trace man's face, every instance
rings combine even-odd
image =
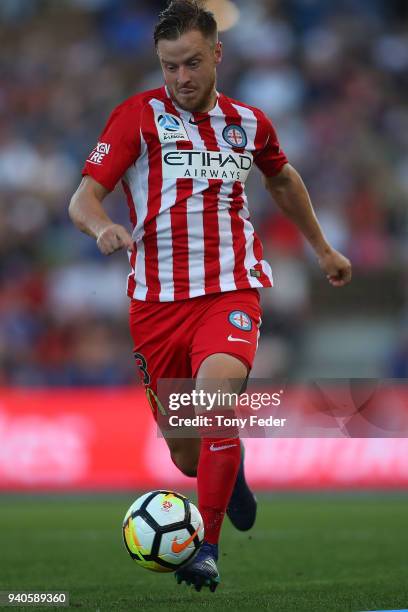
[[[205,112],[210,110],[214,95],[216,76],[216,66],[220,63],[222,55],[221,43],[215,43],[211,40],[204,37],[199,30],[191,30],[175,40],[168,40],[162,39],[158,41],[157,50],[166,84],[173,98],[181,108],[191,112]]]

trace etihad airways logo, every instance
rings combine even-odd
[[[227,151],[172,150],[174,151],[162,150],[163,178],[175,179],[180,178],[216,179],[245,182],[251,169],[253,160],[252,155],[247,153],[243,154]]]

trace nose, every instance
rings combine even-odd
[[[179,86],[184,86],[189,83],[190,79],[189,69],[188,68],[184,66],[180,66],[178,72],[178,76],[177,80]]]

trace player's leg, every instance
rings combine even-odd
[[[184,580],[200,585],[208,583],[211,589],[215,589],[219,577],[216,563],[218,554],[217,545],[223,518],[227,507],[228,514],[234,525],[239,528],[249,528],[254,523],[256,512],[256,501],[245,480],[240,442],[237,435],[233,439],[230,432],[226,443],[221,443],[218,437],[212,441],[208,438],[202,441],[197,482],[200,508],[205,518],[206,541],[193,561],[186,567],[175,573],[179,581]],[[208,303],[206,313],[201,317],[192,348],[192,371],[196,376],[198,385],[214,385],[222,389],[227,383],[227,392],[231,392],[230,379],[235,379],[238,394],[244,388],[257,348],[261,311],[259,303],[259,294],[255,289],[225,293],[214,297],[213,303]],[[225,463],[217,465],[225,454]],[[213,449],[224,446],[221,450],[211,450],[211,444]]]
[[[214,545],[218,543],[221,527],[227,506],[230,499],[239,468],[241,453],[238,428],[231,427],[225,428],[225,437],[217,426],[213,435],[207,434],[201,440],[201,449],[197,473],[198,504],[206,527],[206,540]],[[196,388],[207,393],[219,392],[223,394],[232,393],[239,394],[248,373],[248,368],[241,360],[234,356],[218,352],[207,357],[202,363],[197,374]],[[218,411],[226,416],[234,416],[234,406],[226,406],[222,405],[213,407],[212,413]]]
[[[259,292],[255,289],[230,292],[222,295],[203,322],[201,329],[195,336],[197,348],[194,356],[197,362],[201,359],[211,347],[221,352],[227,353],[236,357],[246,364],[248,373],[249,374],[257,350],[261,320],[261,312]],[[257,502],[245,479],[244,464],[244,447],[241,441],[241,459],[237,477],[227,509],[227,514],[233,525],[240,530],[249,530],[253,525],[256,518]],[[240,392],[245,392],[248,376]],[[210,342],[206,344],[206,337],[210,337]]]
[[[187,306],[184,301],[177,303],[149,303],[133,299],[130,304],[130,328],[134,343],[134,356],[139,375],[145,387],[147,398],[155,420],[160,422],[158,416],[160,412],[166,412],[165,402],[161,403],[158,388],[158,380],[162,378],[187,379],[192,377],[189,349],[190,342],[189,331],[191,334],[192,325],[183,307]],[[195,477],[200,453],[200,438],[169,438],[164,436],[173,462],[184,475]]]
[[[184,475],[191,477],[197,477],[197,469],[200,453],[200,438],[170,438],[166,437],[165,439],[169,449],[172,461]]]
[[[201,448],[197,472],[198,505],[203,518],[205,530],[205,541],[195,558],[186,566],[175,573],[179,583],[184,580],[194,585],[198,591],[203,586],[208,586],[214,591],[219,581],[219,575],[216,563],[218,559],[218,542],[225,513],[237,476],[241,457],[240,441],[236,430],[227,429],[225,433],[226,437],[220,438],[217,430],[211,437],[211,432],[201,439]],[[228,354],[219,353],[210,355],[201,363],[197,374],[196,389],[209,393],[239,393],[248,373],[247,366],[239,359]],[[220,406],[223,412],[225,407]],[[234,414],[231,408],[231,416]]]
[[[247,531],[254,525],[256,517],[257,505],[256,499],[246,481],[244,467],[245,450],[243,442],[240,439],[240,458],[239,467],[234,485],[226,509],[226,513],[234,526],[241,531]],[[221,376],[222,381],[227,378],[222,371],[217,355],[210,355],[205,362],[206,368],[201,370],[205,378],[215,378],[217,371]],[[242,367],[245,367],[246,375],[244,379],[240,378],[234,381],[237,388],[231,389],[225,388],[225,392],[234,392],[238,395],[245,391],[249,374],[248,367],[241,363]],[[234,358],[230,355],[224,355],[232,359]]]

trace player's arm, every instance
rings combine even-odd
[[[83,232],[96,239],[97,245],[99,249],[103,254],[108,255],[124,247],[132,250],[133,244],[132,238],[126,228],[113,222],[109,217],[105,211],[102,204],[103,200],[109,192],[104,186],[89,176],[85,176],[71,199],[69,207],[69,215],[75,226]]]
[[[350,282],[352,273],[350,261],[330,245],[324,235],[315,213],[307,190],[299,174],[290,164],[286,163],[277,175],[270,177],[264,176],[265,186],[283,213],[295,223],[315,251],[320,266],[333,286],[338,287],[343,286]]]

